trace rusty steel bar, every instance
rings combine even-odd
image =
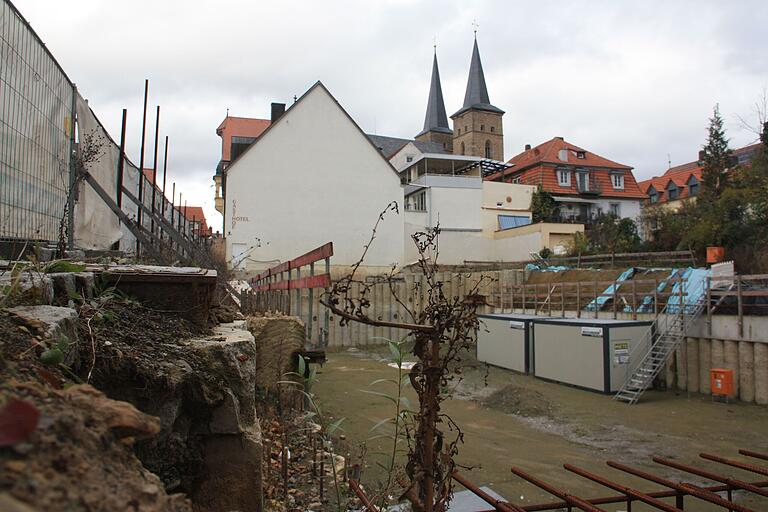
[[[714,493],[713,487],[698,487],[690,484],[682,483],[677,483],[637,469],[612,461],[606,461],[609,466],[645,479],[676,490],[675,496],[690,495],[708,502],[727,508],[732,511],[739,512],[756,512],[754,511],[725,499]],[[718,492],[731,490],[731,486],[727,485],[718,491]]]
[[[759,458],[764,460],[768,460],[768,454],[754,451],[745,449],[739,449],[739,453],[743,455],[755,458]]]
[[[369,511],[377,511],[375,505],[373,505],[356,480],[350,479],[349,482],[349,486],[358,497],[362,501],[365,506],[364,512]]]
[[[562,501],[558,502],[542,503],[522,506],[523,510],[527,512],[542,512],[562,509],[570,506],[565,502]],[[595,505],[613,504],[626,502],[626,495],[614,495],[588,499],[587,501]],[[674,498],[682,493],[689,494],[681,488],[680,491],[673,490],[649,492],[645,494],[654,498]],[[723,499],[714,493],[721,492],[725,492],[729,490],[729,486],[723,485],[716,485],[707,487],[698,487],[690,486],[695,489],[712,495],[719,499]],[[746,512],[751,512],[750,509],[741,508],[737,505],[735,505],[723,500],[727,505],[722,506],[736,507],[732,509]],[[751,482],[758,487],[768,487],[768,481]],[[679,485],[684,486],[687,484],[680,484]],[[674,484],[674,482],[669,483]]]
[[[627,504],[629,505],[633,498],[643,502],[656,508],[668,512],[682,512],[680,508],[672,506],[638,490],[618,484],[593,473],[569,464],[564,464],[563,468],[604,486],[627,495]]]
[[[768,497],[768,491],[744,481],[723,476],[707,471],[659,457],[651,457],[654,462],[715,481],[718,481],[737,489],[741,489],[763,496]]]
[[[585,500],[577,496],[571,495],[560,490],[517,468],[512,467],[511,472],[532,484],[556,496],[567,503],[570,506],[575,506],[586,512],[606,512],[602,509],[597,507]]]
[[[458,471],[454,471],[452,475],[453,479],[470,491],[494,507],[495,510],[501,512],[525,512],[521,508],[513,504],[496,499],[462,476]]]
[[[768,476],[768,468],[729,459],[706,453],[700,453],[699,456],[705,459],[709,460],[734,467],[766,476]]]

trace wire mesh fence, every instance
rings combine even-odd
[[[52,241],[59,239],[61,220],[65,215],[72,173],[71,164],[74,140],[73,107],[75,90],[74,86],[23,17],[9,1],[3,0],[0,4],[0,119],[0,239],[18,239]]]

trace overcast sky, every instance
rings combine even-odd
[[[291,103],[319,78],[365,131],[410,138],[422,129],[435,37],[447,111],[454,113],[462,104],[472,46],[473,20],[477,20],[479,45],[491,101],[504,111],[505,159],[511,158],[527,143],[535,145],[556,136],[606,157],[634,167],[639,180],[665,171],[669,154],[673,165],[694,160],[706,136],[706,127],[714,105],[719,102],[733,148],[753,142],[757,136],[742,127],[738,116],[755,123],[755,107],[768,83],[768,1],[549,1],[304,1],[92,1],[14,0],[15,5],[33,26],[115,139],[119,138],[121,108],[128,108],[129,157],[138,164],[144,78],[150,78],[148,141],[154,137],[154,105],[161,104],[161,137],[170,136],[169,177],[192,203],[201,204],[217,229],[221,222],[213,207],[213,174],[220,157],[220,139],[214,132],[229,107],[231,115],[268,118],[270,101]]]

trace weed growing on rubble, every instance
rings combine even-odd
[[[306,413],[299,419],[306,424],[302,428],[311,435],[316,434],[320,442],[320,455],[323,460],[329,455],[335,493],[337,511],[340,512],[346,508],[342,501],[341,485],[336,464],[336,455],[333,442],[333,436],[337,431],[342,430],[341,425],[347,419],[343,417],[330,421],[324,416],[323,411],[311,389],[318,379],[316,369],[308,366],[303,356],[298,353],[297,358],[297,371],[286,373],[287,379],[278,381],[278,384],[289,386],[304,399]],[[321,473],[320,478],[325,478]]]
[[[352,321],[374,326],[400,328],[410,331],[408,339],[413,342],[413,353],[418,360],[407,375],[419,399],[418,410],[413,414],[414,424],[413,432],[408,432],[408,460],[405,471],[409,481],[403,483],[404,491],[400,496],[401,501],[407,499],[416,512],[445,512],[452,495],[452,477],[456,467],[455,457],[463,440],[463,432],[451,417],[441,412],[439,404],[451,395],[452,384],[460,379],[460,362],[464,352],[473,344],[479,324],[476,311],[485,299],[478,294],[480,289],[490,278],[485,276],[472,285],[465,297],[447,296],[443,281],[438,278],[439,226],[415,233],[411,237],[419,255],[417,265],[422,274],[425,288],[422,292],[425,300],[418,308],[404,297],[399,297],[393,283],[395,268],[388,274],[390,292],[394,300],[403,307],[411,319],[410,323],[379,320],[370,310],[370,284],[356,275],[376,237],[378,226],[388,212],[399,213],[397,202],[392,202],[382,211],[373,227],[371,237],[348,275],[337,281],[320,302],[341,318],[340,324],[345,325]],[[353,295],[353,284],[362,291]]]

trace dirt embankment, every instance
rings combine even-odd
[[[0,401],[3,405],[0,415],[0,504],[3,510],[37,511],[72,510],[138,510],[152,512],[187,512],[191,510],[190,502],[182,495],[169,495],[158,477],[146,469],[134,454],[135,441],[157,434],[160,428],[158,419],[142,413],[128,403],[112,400],[89,385],[72,385],[72,376],[63,371],[63,367],[41,364],[40,359],[43,349],[33,329],[16,325],[7,313],[0,312],[0,352],[3,356],[0,365]]]
[[[225,510],[258,511],[261,507],[261,435],[255,412],[255,343],[246,329],[217,327],[213,333],[173,314],[152,310],[126,298],[107,294],[78,303],[77,309],[41,305],[0,314],[0,406],[20,400],[37,416],[22,438],[2,444],[7,425],[0,415],[0,496],[31,506],[33,510],[154,511]],[[42,312],[50,317],[41,321]]]

